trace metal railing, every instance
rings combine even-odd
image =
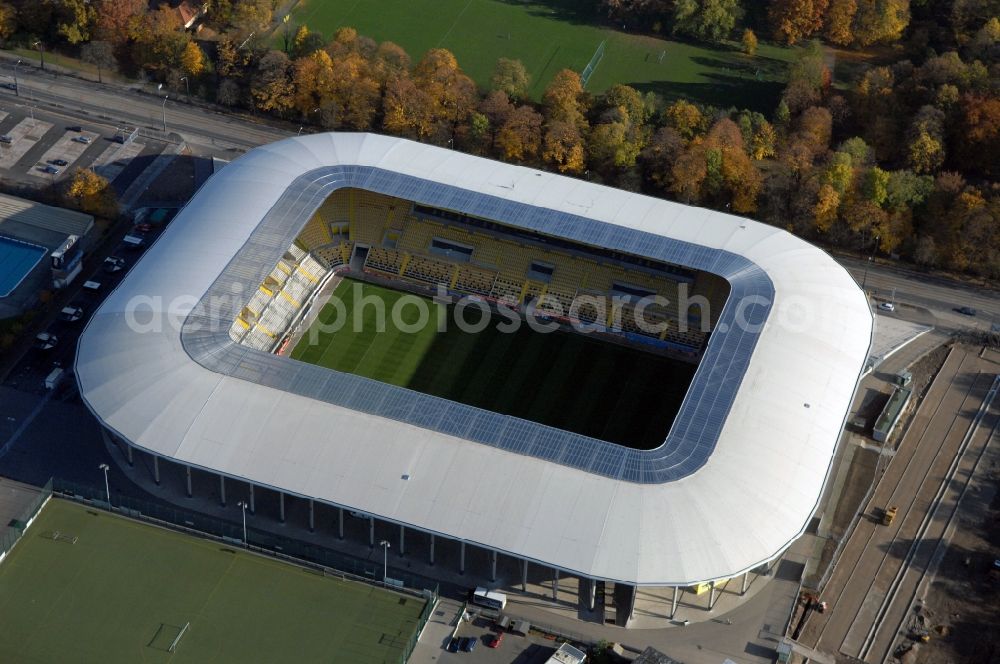
[[[53,482],[51,478],[42,489],[38,496],[34,498],[18,517],[9,522],[0,533],[0,560],[6,557],[21,538],[28,526],[51,495]]]

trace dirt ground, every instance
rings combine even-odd
[[[930,642],[915,647],[913,651],[901,657],[902,662],[920,664],[997,664],[1000,660],[1000,569],[993,563],[1000,558],[1000,445],[995,440],[981,460],[979,470],[961,504],[956,528],[935,579],[929,588],[922,609],[910,619],[910,629],[927,629],[931,638]]]
[[[857,448],[854,453],[843,487],[830,527],[831,537],[825,542],[820,561],[815,570],[805,581],[805,587],[814,589],[831,561],[838,540],[844,536],[858,511],[862,508],[876,472],[884,472],[887,458],[880,459],[878,453],[872,449]],[[931,384],[950,352],[950,345],[943,345],[927,353],[908,368],[912,375],[911,386],[915,395],[903,418],[890,439],[890,445],[895,447],[901,439]],[[864,430],[855,429],[848,425],[852,435],[863,438],[865,442],[873,446],[879,445],[871,437],[872,426],[888,399],[890,393],[870,389],[859,407],[857,415],[862,417],[868,422]],[[879,374],[876,370],[876,375],[884,380],[891,380],[892,376]]]

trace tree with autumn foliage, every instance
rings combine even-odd
[[[589,105],[578,73],[568,69],[563,69],[556,73],[548,85],[543,95],[542,101],[545,118],[547,122],[561,121],[575,125],[581,132],[586,132],[588,125],[586,114]]]
[[[149,5],[145,0],[94,0],[95,19],[94,30],[99,39],[105,40],[117,47],[131,40],[138,38],[143,25],[143,18],[148,11]]]
[[[73,173],[63,196],[66,203],[86,213],[105,218],[116,218],[119,213],[119,204],[114,190],[107,179],[88,169],[76,169]]]
[[[186,44],[180,58],[180,67],[188,77],[196,77],[202,74],[206,68],[206,61],[204,53],[197,43],[191,41]]]
[[[576,125],[563,121],[556,121],[546,124],[544,132],[542,151],[542,158],[544,162],[561,173],[577,175],[584,172],[585,166],[585,144]]]
[[[528,105],[522,105],[513,110],[497,133],[496,144],[501,150],[505,159],[517,161],[530,161],[538,155],[541,142],[541,128],[544,117]]]
[[[768,7],[768,17],[775,35],[780,40],[792,45],[818,32],[822,27],[829,0],[771,0]]]

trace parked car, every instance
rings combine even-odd
[[[893,312],[895,311],[895,307],[894,303],[890,302],[883,302],[878,305],[879,309],[884,311]]]
[[[16,84],[7,82],[8,83],[3,83],[2,86],[5,90],[6,89],[17,91],[17,86]]]
[[[967,306],[963,306],[955,309],[958,313],[968,316],[975,316],[977,312],[974,308]]]
[[[48,350],[55,347],[58,342],[58,338],[54,335],[47,332],[42,332],[37,334],[35,340],[35,348],[42,350]]]
[[[125,259],[115,256],[110,256],[105,259],[103,268],[106,273],[112,274],[121,271],[125,265]]]
[[[460,647],[463,652],[473,652],[478,644],[478,639],[475,637],[463,637]]]
[[[134,226],[134,230],[141,233],[147,233],[153,230],[152,224],[146,223],[141,223]]]
[[[82,126],[67,126],[66,129],[67,131],[76,132],[82,132],[83,130]]]
[[[74,322],[78,320],[82,317],[84,312],[82,307],[72,305],[62,308],[60,315],[60,320],[67,322]]]
[[[455,653],[459,651],[460,644],[461,640],[459,637],[453,637],[449,643],[447,647],[447,651],[450,652]]]
[[[63,159],[53,159],[48,162],[56,166],[64,167],[68,165],[67,161]]]
[[[487,647],[494,649],[499,648],[503,641],[504,634],[501,632],[493,635],[487,643]]]
[[[72,139],[72,141],[83,144],[89,144],[92,142],[90,138],[85,136],[77,136]]]
[[[8,144],[12,143],[12,137],[8,135],[0,135],[0,143]]]
[[[44,166],[41,170],[47,174],[56,175],[60,173],[60,169],[56,168],[56,167],[49,164],[49,165]]]

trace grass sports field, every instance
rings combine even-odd
[[[532,77],[531,97],[538,99],[551,77],[563,67],[582,72],[603,40],[607,40],[606,51],[586,89],[598,93],[616,83],[627,83],[642,91],[654,91],[668,101],[681,97],[725,107],[735,104],[770,113],[775,107],[786,76],[786,67],[795,51],[762,43],[756,57],[748,58],[733,49],[635,35],[605,27],[593,12],[595,3],[576,0],[301,0],[293,11],[291,25],[305,25],[330,39],[338,27],[349,26],[378,41],[392,40],[404,48],[416,62],[429,48],[444,47],[455,53],[460,65],[481,87],[487,87],[498,57],[520,58]],[[277,47],[283,44],[283,28],[279,25],[273,36]]]
[[[430,316],[425,327],[414,333],[405,333],[391,324],[391,315],[386,315],[387,331],[376,333],[376,308],[368,305],[362,311],[362,325],[354,324],[355,281],[344,279],[332,295],[343,300],[348,319],[334,332],[307,332],[292,351],[293,358],[437,396],[632,447],[650,449],[662,444],[694,373],[693,365],[567,332],[539,333],[524,325],[515,333],[502,333],[494,324],[477,333],[461,331],[449,315],[447,331],[438,333],[435,316]],[[403,293],[363,283],[363,295],[383,298],[388,312]],[[337,317],[337,309],[327,303],[312,326],[327,325]],[[406,327],[420,321],[416,306],[401,308],[402,322]],[[465,312],[468,322],[478,321],[478,312],[471,308]],[[426,300],[429,306],[439,308],[445,306]]]
[[[51,500],[0,568],[0,662],[93,662],[97,663],[176,662],[278,662],[301,661],[397,662],[414,630],[425,602],[361,584],[343,582],[207,541],[138,523],[61,500]],[[56,541],[46,536],[56,531],[78,537],[76,543]],[[167,650],[185,624],[191,622],[172,653]]]

